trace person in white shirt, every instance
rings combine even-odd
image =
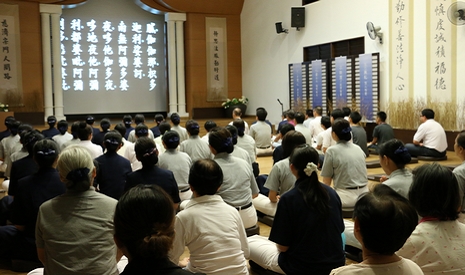
[[[237,130],[238,135],[237,140],[237,146],[247,151],[249,155],[250,159],[252,163],[256,162],[256,150],[255,141],[250,135],[246,134],[245,133],[245,125],[243,120],[241,119],[237,119],[233,121],[233,126],[235,126]]]
[[[145,116],[142,114],[136,114],[134,121],[136,125],[136,126],[140,124],[145,124]],[[127,140],[134,143],[137,139],[137,137],[135,135],[135,129],[129,133]],[[153,139],[154,139],[154,135],[152,131],[149,128],[148,132],[148,136]]]
[[[241,119],[242,113],[241,109],[239,108],[235,108],[232,113],[233,122],[232,120],[229,124],[229,125],[233,125],[234,120],[239,119]],[[244,122],[245,128],[244,132],[246,133],[244,134],[249,134],[249,126],[247,122],[245,120]]]
[[[231,134],[234,146],[234,149],[231,155],[237,157],[246,161],[251,165],[252,165],[253,161],[246,150],[238,146],[237,145],[238,135],[238,131],[236,127],[232,125],[228,125],[225,127]]]
[[[138,160],[136,155],[135,148],[135,143],[131,143],[133,144],[128,144],[128,148],[125,152],[124,157],[130,161],[131,163],[132,171],[134,171],[138,170],[142,168],[142,162]],[[146,137],[150,138],[149,135],[149,131],[150,131],[147,126],[141,123],[141,124],[137,125],[134,131],[136,140],[141,137]]]
[[[179,115],[177,113],[173,113],[170,117],[170,119],[173,124],[173,125],[171,128],[171,130],[178,132],[178,133],[180,137],[180,141],[181,143],[189,138],[187,130],[183,127],[179,125],[181,120]]]
[[[202,159],[213,158],[208,144],[199,138],[199,125],[196,121],[192,120],[187,120],[186,125],[187,132],[189,136],[187,140],[181,141],[180,145],[179,150],[188,154],[194,163],[197,159]],[[179,140],[182,140],[181,136]],[[174,127],[171,129],[174,130]]]
[[[250,253],[245,230],[238,211],[233,207],[225,203],[217,191],[222,188],[224,169],[223,171],[218,163],[209,159],[197,160],[190,169],[189,178],[189,184],[194,195],[187,205],[185,209],[177,214],[175,222],[175,238],[173,248],[170,253],[170,258],[174,263],[178,263],[189,271],[208,274],[223,275],[238,274],[248,275],[247,259]],[[189,248],[190,258],[179,261],[179,257],[184,253],[185,245]]]
[[[420,120],[422,123],[418,128],[413,138],[413,144],[409,143],[405,145],[411,155],[415,157],[418,156],[443,157],[446,156],[447,142],[446,134],[443,128],[439,123],[434,120],[434,111],[430,109],[424,109],[421,113]]]
[[[332,127],[328,127],[324,132],[323,139],[322,151],[326,154],[326,150],[331,146],[336,144],[336,142],[332,137],[331,133],[332,131]],[[344,118],[344,114],[342,110],[340,109],[334,109],[331,113],[330,120],[331,118],[331,124],[333,124],[336,119],[340,118]]]
[[[79,123],[78,136],[80,140],[80,142],[76,144],[89,150],[89,152],[93,160],[99,156],[103,155],[103,151],[102,147],[91,142],[93,132],[92,127],[85,122],[81,122]]]
[[[158,127],[158,128],[160,132],[160,136],[156,137],[154,140],[160,155],[162,155],[166,150],[164,146],[163,147],[163,142],[162,140],[163,136],[166,132],[171,130],[171,126],[169,122],[163,121],[163,123],[162,121]]]
[[[53,136],[52,139],[58,144],[59,148],[61,148],[63,144],[73,139],[73,136],[69,133],[67,132],[68,128],[68,122],[65,120],[60,120],[57,124],[57,128],[60,133],[60,134]]]
[[[306,143],[310,145],[313,143],[311,134],[310,129],[304,126],[304,119],[305,117],[303,113],[299,112],[295,113],[295,119],[296,123],[295,127],[295,131],[302,133],[306,140]]]
[[[72,123],[71,128],[71,134],[73,137],[72,139],[66,142],[60,147],[60,151],[61,151],[70,145],[77,144],[81,141],[80,140],[78,136],[79,125],[80,121],[76,121]]]
[[[208,143],[208,139],[210,130],[216,127],[217,127],[217,125],[214,121],[210,120],[209,120],[205,122],[204,127],[207,132],[207,134],[200,138],[203,140]]]
[[[316,106],[318,107],[314,108],[313,113],[314,118],[309,124],[310,133],[311,133],[313,139],[316,140],[316,138],[320,133],[324,131],[324,130],[321,126],[321,120],[323,112],[323,110],[321,106]]]
[[[133,149],[134,151],[134,144],[131,142],[127,141],[124,137],[124,135],[126,131],[126,126],[121,123],[117,123],[119,124],[115,125],[114,130],[121,134],[122,138],[122,146],[117,150],[117,154],[123,157],[125,157],[126,152],[130,147],[132,151]]]

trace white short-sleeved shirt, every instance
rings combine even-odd
[[[258,121],[250,127],[250,136],[255,139],[256,147],[259,148],[269,148],[271,145],[271,128],[266,122],[262,121]]]
[[[418,127],[417,131],[414,136],[413,139],[418,142],[423,141],[423,146],[428,148],[437,150],[439,152],[444,152],[447,148],[447,141],[446,134],[442,126],[437,122],[433,119],[428,119]]]
[[[64,144],[69,141],[73,139],[73,137],[70,133],[66,132],[65,133],[64,135],[59,134],[52,137],[53,140],[58,144],[59,148],[61,148],[63,144]]]
[[[309,124],[309,128],[311,132],[310,132],[313,138],[314,138],[320,134],[320,133],[324,131],[324,130],[321,125],[321,116],[317,116],[319,117],[315,117]]]
[[[461,164],[455,168],[454,168],[453,172],[457,179],[459,187],[460,194],[462,199],[462,212],[465,211],[465,200],[462,198],[465,198],[465,162],[461,162],[463,163]]]
[[[128,141],[135,143],[137,139],[137,137],[135,135],[135,130],[133,130],[129,133],[128,137]],[[154,137],[153,133],[149,128],[148,133],[148,137],[152,139],[154,139]]]
[[[324,131],[322,134],[323,141],[322,144],[322,149],[324,148],[328,148],[327,149],[331,146],[335,145],[337,143],[332,137],[332,127],[327,128],[329,129],[324,130]]]
[[[159,156],[159,160],[158,164],[160,168],[164,168],[173,172],[175,179],[178,185],[179,190],[184,190],[189,187],[188,181],[190,168],[192,164],[191,158],[186,153],[177,151],[176,149],[167,149],[165,153]]]
[[[82,140],[77,144],[89,150],[90,153],[93,160],[99,156],[103,155],[103,151],[102,147],[93,143],[89,140]]]
[[[189,139],[189,135],[186,129],[186,128],[183,127],[179,125],[173,125],[171,128],[171,130],[177,132],[179,134],[180,138],[180,143],[182,143],[184,141]]]
[[[321,172],[321,176],[331,178],[333,179],[333,184],[335,189],[343,189],[366,186],[368,182],[367,177],[367,172],[364,152],[360,147],[350,142],[338,142],[336,145],[332,146],[326,151],[325,158]]]
[[[204,141],[200,139],[198,135],[194,136],[191,136],[186,140],[181,143],[180,144],[179,150],[188,154],[190,157],[193,163],[198,160],[201,159],[212,159],[213,156],[212,156],[209,145]]]
[[[251,165],[252,163],[249,155],[247,151],[240,147],[236,145],[234,145],[234,149],[232,153],[231,154],[232,156],[237,157],[244,160],[250,164]]]
[[[310,122],[314,120],[316,118],[312,117],[310,117],[306,119],[303,123],[303,124],[306,128],[310,129]]]
[[[304,136],[306,140],[306,144],[310,144],[311,145],[313,143],[312,138],[311,132],[309,128],[305,127],[303,124],[296,124],[295,127],[295,131],[299,132]]]
[[[340,267],[331,271],[330,275],[350,275],[354,274],[361,275],[392,275],[396,274],[409,275],[423,275],[423,273],[419,266],[412,261],[411,260],[402,258],[401,260],[396,262],[385,264],[370,264],[372,265],[361,263],[348,265]]]
[[[249,127],[248,123],[244,120],[243,120],[245,127],[244,132],[245,134],[249,134]],[[233,121],[232,120],[229,124],[229,125],[233,125]]]
[[[293,188],[297,178],[293,175],[289,166],[289,158],[284,158],[286,159],[281,160],[274,164],[266,181],[264,186],[269,189],[275,191],[279,192],[280,196],[284,195],[286,192]]]
[[[250,159],[252,163],[255,162],[256,158],[256,149],[255,140],[249,135],[245,134],[242,137],[238,136],[236,145],[247,151],[249,155]]]

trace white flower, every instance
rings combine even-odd
[[[317,164],[316,166],[313,162],[309,162],[309,164],[308,162],[306,168],[304,168],[304,171],[307,176],[311,176],[312,173],[316,171],[317,171]]]
[[[0,104],[0,108],[4,108],[6,106],[4,104]]]
[[[8,109],[4,109],[4,112],[8,112]]]

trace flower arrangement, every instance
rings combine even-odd
[[[247,105],[248,103],[248,98],[247,98],[244,96],[242,96],[242,97],[238,99],[239,98],[227,99],[224,103],[223,101],[222,106],[225,108],[223,109],[227,109],[234,105],[242,104]]]
[[[3,112],[8,112],[8,109],[9,105],[7,104],[0,103],[0,111]]]

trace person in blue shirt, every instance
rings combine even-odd
[[[42,136],[43,134],[45,138],[51,138],[56,135],[60,134],[59,130],[55,128],[55,126],[57,122],[57,120],[55,116],[49,116],[47,119],[47,123],[49,126],[49,128],[45,130],[42,131]]]

